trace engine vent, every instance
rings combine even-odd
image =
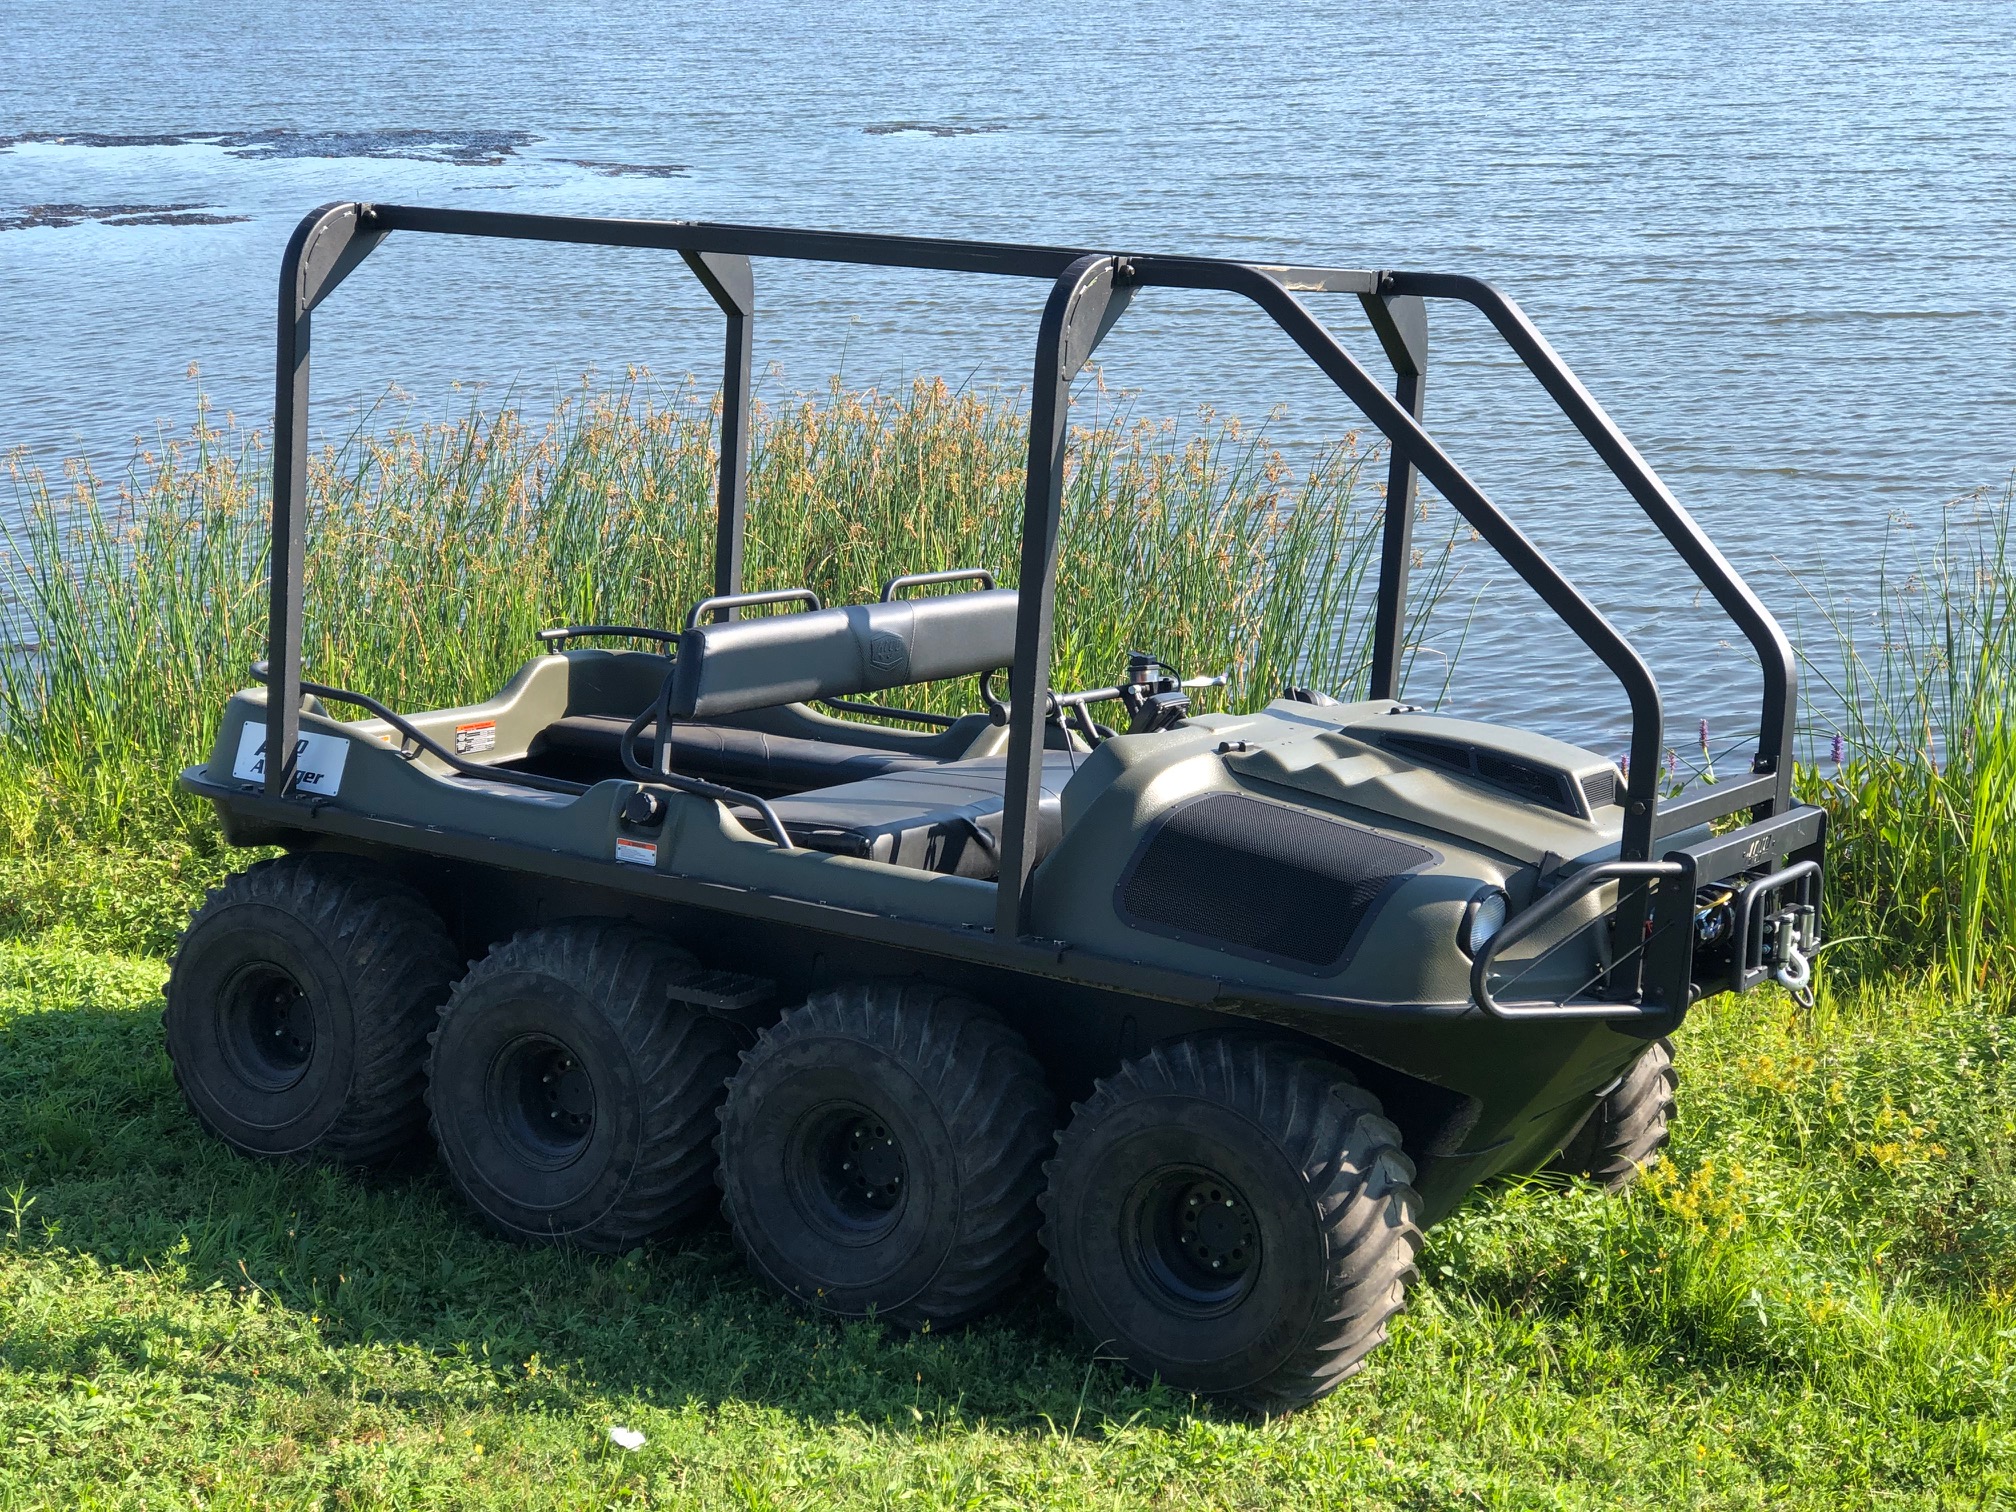
[[[1604,770],[1588,774],[1581,778],[1581,785],[1585,799],[1592,814],[1598,809],[1622,802],[1619,790],[1618,775],[1614,770]]]
[[[1379,742],[1388,750],[1419,764],[1470,777],[1530,802],[1576,818],[1584,817],[1571,775],[1563,770],[1459,741],[1407,733],[1384,734]]]
[[[1184,802],[1152,828],[1120,879],[1116,908],[1130,926],[1278,963],[1342,969],[1360,933],[1396,882],[1436,860],[1434,851],[1303,810],[1237,794],[1218,793]]]

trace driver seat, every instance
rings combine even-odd
[[[1007,757],[991,756],[893,772],[769,802],[794,844],[805,848],[931,872],[991,881],[998,877]],[[1044,750],[1038,819],[1037,862],[1062,838],[1061,792],[1091,755],[1084,751]],[[736,816],[754,833],[769,833],[754,810],[739,809]]]

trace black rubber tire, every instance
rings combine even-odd
[[[1669,1126],[1677,1104],[1678,1075],[1669,1039],[1655,1040],[1633,1063],[1620,1083],[1602,1099],[1548,1167],[1549,1171],[1584,1178],[1613,1193],[1628,1187],[1656,1158],[1669,1141]]]
[[[1045,1197],[1042,1238],[1063,1305],[1089,1338],[1139,1375],[1274,1414],[1319,1400],[1355,1371],[1403,1306],[1421,1242],[1413,1166],[1377,1100],[1334,1065],[1258,1035],[1203,1034],[1155,1048],[1100,1082],[1060,1135]]]
[[[670,979],[694,965],[690,954],[638,926],[583,921],[524,932],[492,950],[455,989],[441,1013],[428,1069],[427,1098],[437,1145],[457,1189],[492,1226],[514,1239],[622,1253],[699,1215],[713,1204],[715,1112],[735,1063],[735,1034],[730,1025],[670,999]]]
[[[928,982],[877,981],[821,992],[763,1032],[733,1081],[719,1117],[723,1210],[752,1269],[787,1295],[819,1310],[846,1317],[873,1316],[905,1328],[949,1327],[976,1315],[998,1300],[1035,1262],[1041,1166],[1055,1129],[1055,1107],[1040,1069],[1020,1036],[980,1005]]]
[[[414,1147],[424,1130],[423,1084],[427,1033],[462,963],[443,925],[421,895],[359,857],[306,853],[260,861],[210,892],[179,940],[165,990],[164,1032],[173,1071],[199,1123],[240,1151],[270,1157],[313,1157],[350,1165],[380,1164]]]

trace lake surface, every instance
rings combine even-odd
[[[1819,572],[1849,602],[1865,595],[1892,529],[1933,526],[1953,497],[2005,486],[2016,451],[2016,31],[2007,1],[1926,6],[1764,3],[1205,7],[696,5],[646,10],[547,0],[491,8],[364,0],[338,7],[8,1],[0,63],[0,443],[117,466],[135,437],[189,423],[199,386],[223,412],[266,423],[277,257],[301,212],[332,199],[759,222],[1475,273],[1513,294],[1741,570],[1789,621],[1805,601],[1786,566]],[[590,370],[716,373],[718,325],[675,258],[394,237],[317,317],[317,425],[336,433],[395,381],[422,415],[514,394],[535,409]],[[1680,746],[1709,718],[1719,747],[1755,726],[1753,670],[1629,502],[1474,315],[1432,309],[1429,428],[1649,654]],[[1013,390],[1026,383],[1043,288],[1023,282],[766,263],[758,268],[758,358],[769,394],[930,374]],[[1101,351],[1105,380],[1148,416],[1236,413],[1301,447],[1352,428],[1350,408],[1262,317],[1228,299],[1151,290]],[[1615,684],[1522,587],[1502,584],[1477,546],[1463,588],[1477,598],[1453,704],[1620,750],[1627,718]],[[1318,306],[1363,360],[1377,356],[1348,296]]]

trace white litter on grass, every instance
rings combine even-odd
[[[608,1436],[612,1443],[623,1449],[632,1451],[642,1448],[646,1442],[646,1436],[642,1432],[620,1425],[614,1425],[609,1429]]]

